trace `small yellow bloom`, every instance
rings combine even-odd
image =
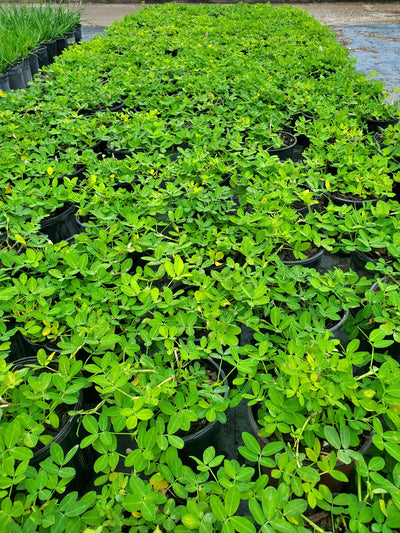
[[[50,165],[47,169],[47,173],[50,177],[53,173],[53,169]]]

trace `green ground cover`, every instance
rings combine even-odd
[[[389,533],[400,528],[399,361],[399,205],[396,194],[399,177],[399,109],[384,102],[384,85],[354,71],[354,62],[330,30],[300,10],[285,6],[236,4],[220,6],[168,4],[145,8],[107,28],[106,35],[69,48],[25,90],[7,92],[0,101],[0,203],[0,332],[0,531],[15,532],[246,532],[371,531]],[[188,437],[209,422],[229,434],[227,411],[247,402],[254,410],[256,432],[249,425],[235,456],[225,454],[216,444],[188,459]],[[297,263],[321,251],[335,268],[309,268]],[[367,268],[340,268],[344,257],[357,251],[366,255]],[[290,142],[289,132],[298,139],[293,153],[286,158],[270,154]],[[72,422],[77,444],[53,439]],[[372,120],[390,119],[394,123],[374,137]],[[29,353],[35,361],[19,370],[12,365]],[[333,326],[345,316],[345,337],[335,333]],[[347,474],[337,469],[338,464],[352,467]],[[203,369],[210,357],[218,366]],[[339,495],[329,482],[342,483]],[[47,445],[47,457],[37,458]]]

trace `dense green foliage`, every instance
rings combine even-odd
[[[26,4],[21,5],[7,4],[0,6],[0,72],[24,58],[40,44],[48,40],[60,37],[73,28],[80,20],[81,9],[72,9],[62,4],[47,3],[33,6]]]
[[[173,532],[228,533],[337,531],[342,523],[349,531],[390,533],[400,528],[399,361],[399,212],[395,186],[399,180],[398,123],[374,141],[365,120],[400,117],[396,106],[384,104],[384,85],[357,73],[347,51],[338,45],[332,31],[298,9],[260,5],[190,6],[170,4],[143,9],[108,28],[105,36],[68,49],[25,90],[6,93],[0,102],[0,207],[0,332],[0,530],[14,532]],[[190,466],[182,463],[185,434],[201,421],[226,423],[227,410],[243,401],[253,405],[261,439],[246,432],[236,458],[226,458],[211,446]],[[51,439],[62,424],[62,405],[80,421],[79,445],[67,451]],[[49,217],[76,205],[75,236],[48,238]],[[327,272],[292,264],[321,250],[338,266]],[[345,484],[348,477],[335,469],[337,461],[354,465],[353,476],[340,495],[333,495],[325,483],[328,475]],[[342,269],[343,253],[366,252],[371,264],[362,272]],[[268,151],[285,144],[285,130],[299,137],[293,156],[283,161]],[[95,461],[76,483],[74,458],[91,450]],[[205,373],[201,363],[210,356],[227,371],[230,391],[219,373]],[[11,363],[25,351],[34,352],[35,364],[16,372]],[[327,192],[360,201],[361,209],[328,200]],[[330,328],[348,312],[346,341]],[[331,516],[328,526],[313,524],[315,507]],[[48,445],[50,456],[36,465],[34,453]],[[365,439],[373,442],[367,457],[358,452]],[[383,278],[373,291],[371,278]]]

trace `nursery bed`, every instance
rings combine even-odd
[[[364,533],[368,527],[390,533],[400,528],[399,361],[400,315],[399,297],[400,207],[399,109],[387,103],[383,84],[357,72],[347,50],[339,46],[332,32],[299,10],[268,5],[190,6],[154,6],[107,28],[104,36],[69,48],[25,90],[8,92],[0,102],[1,190],[0,309],[3,316],[0,373],[0,447],[0,531],[52,533],[94,531],[234,533],[305,533],[326,528],[309,520],[320,509],[329,516],[327,531],[339,531],[338,522]],[[16,373],[11,365],[27,355],[37,358],[37,366]],[[49,443],[49,454],[36,471],[36,450]],[[74,427],[73,435],[51,441],[58,427]]]

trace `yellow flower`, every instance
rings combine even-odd
[[[50,177],[53,173],[53,169],[50,165],[47,169],[47,173]]]

